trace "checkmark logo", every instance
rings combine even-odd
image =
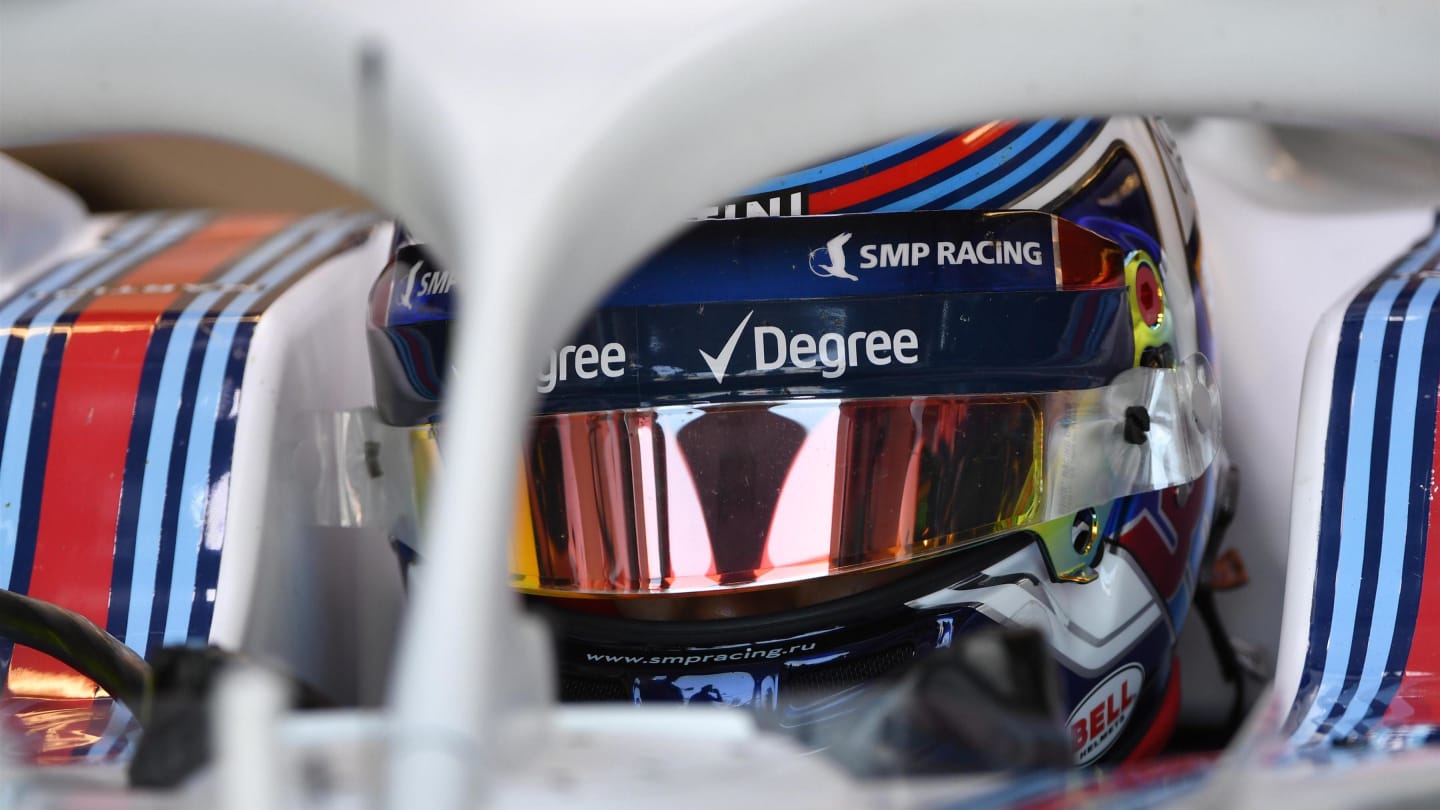
[[[753,314],[753,310],[748,313],[731,334],[718,356],[713,356],[703,350],[700,353],[718,383],[723,382],[733,352],[743,331]]]

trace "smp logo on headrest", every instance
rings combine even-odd
[[[852,281],[859,281],[857,277],[848,272],[844,246],[852,237],[851,232],[844,232],[828,240],[825,246],[811,251],[808,260],[811,272],[819,277],[840,278]]]
[[[848,261],[846,246],[851,240],[853,233],[845,232],[832,237],[823,247],[812,250],[808,255],[809,270],[818,277],[861,281],[851,269],[868,270],[932,269],[963,266],[1042,267],[1047,260],[1042,241],[1009,239],[868,242],[858,244],[854,250],[856,260],[853,264]]]
[[[449,293],[455,281],[448,271],[439,271],[431,270],[421,273],[421,269],[426,265],[426,260],[422,259],[411,266],[406,278],[400,300],[401,305],[407,308],[413,307],[415,297],[423,298],[432,295]]]

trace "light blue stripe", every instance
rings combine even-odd
[[[891,141],[866,151],[819,166],[784,175],[749,188],[740,195],[749,196],[803,186],[861,169],[918,145],[941,134],[943,131],[935,131]]]
[[[1383,283],[1366,309],[1358,342],[1355,379],[1351,392],[1351,410],[1345,472],[1341,496],[1340,545],[1335,577],[1333,610],[1324,670],[1308,714],[1295,733],[1294,742],[1308,741],[1329,713],[1344,687],[1349,662],[1365,547],[1365,524],[1369,506],[1368,497],[1376,389],[1385,329],[1393,302],[1406,283],[1405,279],[1392,279]]]
[[[1344,714],[1330,732],[1331,738],[1344,738],[1367,713],[1377,694],[1388,663],[1396,624],[1407,533],[1414,432],[1420,365],[1424,338],[1432,307],[1440,288],[1440,281],[1426,278],[1420,285],[1407,306],[1396,367],[1389,436],[1381,551],[1373,611],[1362,674],[1358,687]]]
[[[189,432],[184,475],[178,505],[180,511],[163,641],[166,646],[186,644],[190,615],[193,607],[196,569],[204,528],[205,512],[210,486],[209,473],[219,400],[234,338],[241,316],[265,294],[265,290],[281,283],[340,245],[358,227],[375,219],[369,214],[349,218],[335,229],[315,239],[277,264],[258,280],[261,291],[239,294],[229,303],[214,322],[202,365],[197,397]]]
[[[49,301],[29,323],[30,333],[24,337],[12,397],[9,406],[4,446],[0,450],[0,551],[0,579],[8,587],[11,579],[18,532],[18,518],[24,492],[24,472],[26,464],[40,368],[50,330],[72,301],[69,297]],[[193,214],[177,218],[152,235],[132,247],[113,253],[84,277],[82,285],[91,286],[123,268],[167,247],[185,236],[204,221],[204,214]]]
[[[1089,123],[1089,119],[1078,119],[1073,121],[1052,141],[1043,149],[1024,163],[1018,170],[1012,172],[981,190],[947,207],[948,210],[971,209],[994,200],[1021,183],[1031,179],[1048,162],[1054,158],[1078,138]]]
[[[32,284],[16,292],[9,303],[0,308],[0,330],[7,330],[13,327],[15,320],[27,309],[35,305],[39,296],[64,288],[78,276],[104,260],[114,256],[116,251],[124,249],[158,221],[159,215],[147,215],[132,219],[118,228],[89,254],[67,261],[55,269],[45,272]]]
[[[1378,290],[1367,308],[1358,342],[1355,378],[1351,391],[1351,409],[1345,474],[1342,491],[1339,557],[1334,575],[1334,600],[1328,645],[1325,651],[1325,667],[1305,718],[1292,736],[1292,743],[1302,744],[1310,740],[1344,690],[1354,632],[1365,546],[1365,525],[1369,509],[1368,496],[1378,374],[1386,324],[1395,299],[1408,280],[1440,246],[1440,232],[1425,245],[1410,256]]]
[[[167,482],[184,379],[197,329],[224,291],[207,291],[196,296],[177,317],[166,349],[155,396],[154,416],[147,446],[136,529],[132,579],[129,588],[129,603],[126,623],[121,640],[143,657],[147,654],[150,622],[153,607]],[[286,229],[237,262],[213,282],[217,284],[237,284],[278,259],[318,227],[333,219],[331,214],[309,218]]]
[[[917,210],[939,198],[967,185],[988,174],[1002,168],[1012,157],[1030,147],[1056,126],[1058,122],[1053,119],[1045,119],[1029,125],[1017,139],[986,159],[941,182],[877,209],[878,213]]]

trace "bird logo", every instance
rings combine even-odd
[[[844,246],[852,237],[851,232],[844,232],[828,240],[825,246],[811,251],[809,255],[809,266],[812,273],[821,277],[841,278],[852,281],[859,281],[857,277],[847,272]]]
[[[417,262],[410,268],[400,300],[401,305],[407,309],[412,307],[412,294],[415,289],[415,281],[418,270],[424,265],[425,261],[423,259]]]

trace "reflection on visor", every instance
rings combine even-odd
[[[520,590],[554,595],[684,593],[776,585],[837,573],[886,567],[978,543],[990,537],[1062,518],[1124,496],[1178,485],[1197,479],[1213,460],[1218,444],[1219,398],[1209,366],[1197,355],[1175,369],[1131,368],[1104,388],[1033,394],[793,400],[784,402],[659,407],[538,416],[526,458],[529,528],[515,537],[513,581]],[[1148,415],[1148,432],[1125,431],[1139,407]]]

